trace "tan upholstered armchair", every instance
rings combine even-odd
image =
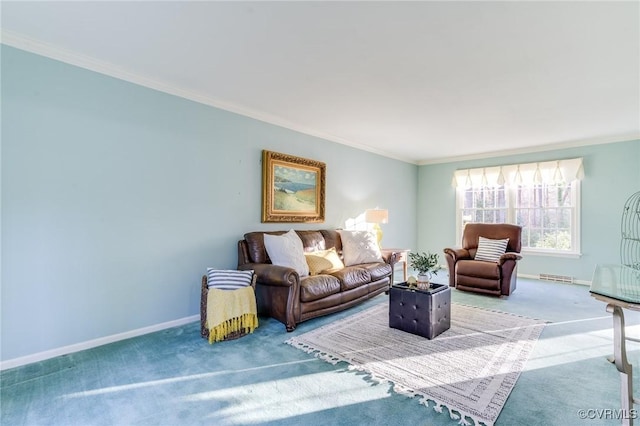
[[[503,295],[509,295],[516,289],[516,277],[517,261],[521,259],[520,253],[521,249],[521,226],[505,224],[468,223],[464,228],[462,240],[462,248],[445,248],[444,251],[449,270],[449,285],[460,290],[470,291],[498,296]],[[498,257],[496,261],[475,260],[480,237],[493,240],[508,239],[506,252]]]

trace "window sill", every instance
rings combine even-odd
[[[527,255],[553,257],[570,258],[577,259],[581,257],[583,253],[577,252],[573,252],[557,251],[538,249],[522,249],[520,254]]]

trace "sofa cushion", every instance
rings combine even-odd
[[[270,260],[267,254],[264,242],[264,237],[267,233],[259,231],[244,234],[244,239],[247,249],[247,253],[249,257],[247,261],[255,263],[269,263]],[[282,231],[277,231],[273,232],[269,232],[270,235],[281,235],[285,233]]]
[[[496,293],[499,294],[500,292],[500,281],[495,279],[491,279],[461,275],[456,275],[456,287],[462,290],[471,289],[475,291]]]
[[[323,250],[305,253],[305,258],[309,267],[310,275],[317,275],[323,273],[333,272],[344,268],[344,265],[342,261],[339,257],[334,247],[328,250]]]
[[[375,263],[371,263],[359,265],[360,267],[365,269],[369,272],[371,277],[371,281],[376,281],[383,278],[391,276],[392,269],[390,265],[386,263],[381,263],[377,262]]]
[[[303,244],[295,230],[291,230],[283,235],[276,235],[264,234],[264,241],[266,250],[273,264],[292,268],[296,270],[301,277],[309,275],[309,269],[304,256]]]
[[[300,300],[303,302],[309,302],[323,298],[340,292],[340,288],[341,288],[339,280],[335,277],[330,275],[317,275],[313,276],[309,276],[302,279],[300,283]]]
[[[341,290],[343,291],[357,287],[367,283],[371,282],[371,276],[370,272],[366,269],[359,266],[348,266],[343,269],[330,273],[332,275],[340,280]]]
[[[496,262],[499,260],[500,256],[504,254],[509,240],[508,238],[504,239],[491,239],[480,236],[478,246],[474,259],[480,261]]]
[[[329,247],[325,247],[325,240],[323,235],[320,231],[304,230],[295,231],[300,238],[305,252],[324,250]]]
[[[338,230],[332,229],[324,229],[320,231],[324,237],[325,243],[325,248],[329,249],[333,247],[340,255],[342,252],[342,247],[340,235]]]
[[[346,266],[358,265],[364,263],[379,262],[383,261],[376,235],[368,231],[351,231],[341,230],[339,232],[341,237],[344,262]]]

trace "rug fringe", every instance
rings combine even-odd
[[[424,394],[419,391],[395,383],[387,378],[374,374],[363,364],[358,364],[348,357],[348,353],[346,357],[328,353],[323,349],[318,349],[298,339],[298,337],[293,337],[285,341],[285,343],[314,356],[324,361],[334,365],[340,362],[344,362],[348,364],[348,370],[361,372],[365,374],[367,379],[377,383],[388,384],[395,393],[412,398],[420,396],[419,403],[429,408],[431,400],[434,403],[433,410],[439,413],[443,413],[443,409],[446,408],[452,420],[457,420],[457,423],[462,426],[494,426],[493,422],[478,418],[471,414],[449,406],[441,401],[436,400],[429,396]],[[527,327],[540,326],[544,327],[544,324],[551,322],[540,319],[535,319],[525,316],[497,310],[462,304],[456,304],[462,306],[502,314],[525,319],[539,321],[540,324],[525,325]],[[534,345],[535,341],[528,344]]]
[[[468,422],[467,422],[465,418],[466,417],[462,417],[458,423],[459,424],[465,426],[469,426],[472,424]],[[474,425],[478,426],[477,422],[474,419]]]
[[[295,337],[284,342],[290,345],[307,353],[311,354],[324,361],[334,365],[341,361],[345,362],[349,362],[348,360],[337,357],[321,351],[303,343],[297,341]]]
[[[394,383],[391,381],[382,377],[376,376],[363,368],[349,364],[348,370],[366,372],[370,379],[378,383],[385,383],[390,385],[395,393],[409,398],[420,397],[419,403],[428,407],[431,400],[434,404],[433,410],[439,413],[443,413],[443,408],[445,408],[449,411],[449,415],[452,420],[459,420],[458,424],[465,426],[469,426],[472,424],[466,420],[468,418],[472,420],[474,426],[493,426],[493,423],[485,423],[484,421],[477,419],[469,413],[464,413],[458,410],[451,409],[450,407],[443,403],[428,397],[427,396],[407,387]]]
[[[473,421],[474,426],[493,426],[493,423],[486,423],[467,413],[464,413],[458,410],[453,410],[445,404],[442,403],[414,390],[393,382],[383,377],[375,375],[362,366],[352,364],[351,360],[332,355],[314,348],[307,344],[298,341],[295,336],[283,342],[312,355],[335,366],[339,362],[346,362],[348,365],[348,370],[362,372],[366,373],[369,379],[379,384],[389,384],[395,393],[411,398],[418,396],[422,398],[418,402],[428,407],[429,401],[433,401],[434,405],[433,409],[439,413],[443,413],[443,408],[447,409],[452,420],[459,420],[458,424],[465,426],[472,425],[465,419],[468,418]]]
[[[367,373],[370,380],[380,384],[389,384],[395,393],[409,398],[420,397],[422,398],[418,402],[428,407],[430,400],[434,402],[434,410],[439,413],[443,413],[443,408],[448,409],[451,420],[459,420],[458,424],[465,426],[470,426],[471,424],[465,419],[468,418],[472,420],[474,426],[493,426],[493,423],[486,423],[483,421],[476,418],[470,414],[461,412],[461,411],[452,409],[445,404],[441,402],[428,397],[414,390],[393,382],[383,377],[374,375],[363,367],[354,365],[347,360],[341,360],[348,363],[349,363],[348,370]],[[320,352],[316,350],[316,356],[320,356]]]
[[[493,426],[493,423],[486,423],[473,417],[473,416],[467,413],[463,413],[458,410],[453,410],[446,405],[440,402],[427,397],[423,395],[419,395],[422,397],[419,402],[419,403],[424,405],[428,407],[431,400],[434,404],[433,409],[438,413],[442,414],[445,407],[449,412],[450,418],[453,420],[459,420],[458,424],[464,426],[471,426],[473,424],[466,420],[468,418],[472,420],[474,426],[479,426],[483,425],[488,426]]]

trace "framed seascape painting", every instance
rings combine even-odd
[[[262,199],[263,197],[262,222],[324,222],[325,216],[325,175],[326,167],[325,163],[285,154],[263,150],[262,160],[263,176]]]

